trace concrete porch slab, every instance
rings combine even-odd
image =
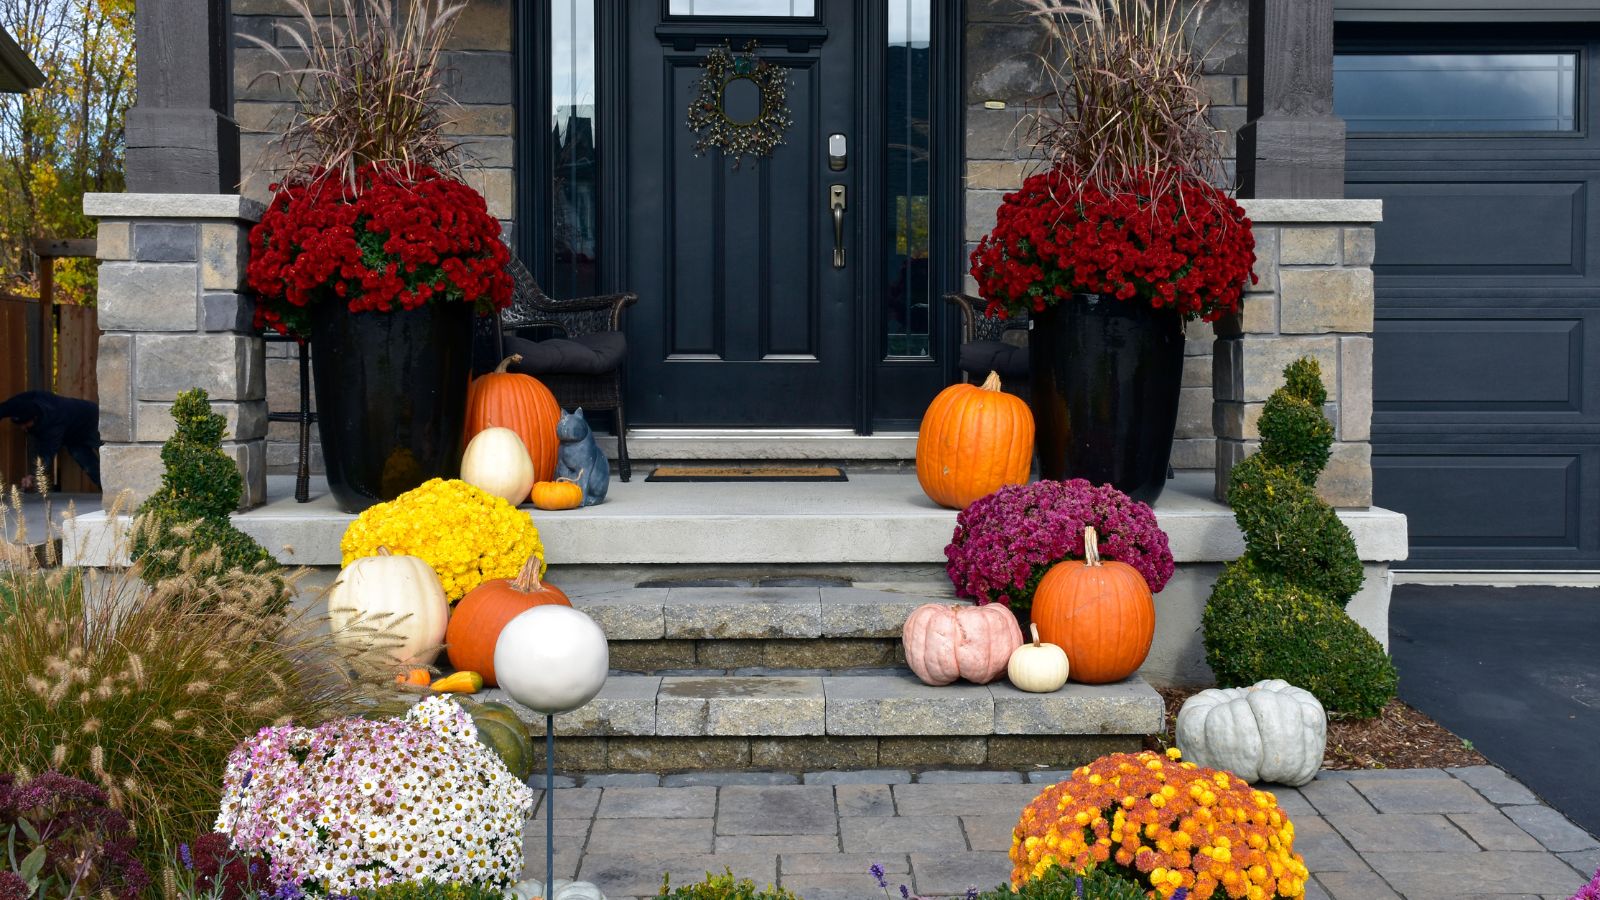
[[[538,525],[550,560],[560,565],[891,563],[945,563],[944,549],[953,533],[956,513],[933,504],[920,490],[914,474],[859,472],[843,483],[654,483],[613,481],[605,504],[561,513],[528,509]],[[323,486],[313,484],[313,501],[301,505],[292,499],[292,478],[270,478],[266,505],[234,517],[237,525],[290,565],[338,566],[339,540],[354,516],[338,511]],[[1244,549],[1230,509],[1211,498],[1211,474],[1187,471],[1171,481],[1155,508],[1178,563],[1228,561]],[[1339,516],[1351,530],[1363,561],[1382,562],[1404,559],[1408,550],[1404,516],[1381,508],[1340,509]],[[97,566],[115,563],[127,520],[109,521],[102,511],[81,515],[66,537],[66,557],[77,564]]]

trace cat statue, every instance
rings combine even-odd
[[[563,412],[556,429],[559,446],[556,473],[558,479],[571,479],[583,489],[583,506],[587,507],[604,501],[609,487],[610,475],[609,463],[605,454],[597,445],[591,429],[584,416],[581,406],[570,413]]]

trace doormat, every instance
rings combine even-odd
[[[659,466],[646,478],[645,482],[844,482],[848,480],[843,468],[832,466],[773,466],[751,467]]]

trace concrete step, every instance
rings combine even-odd
[[[593,702],[578,710],[556,717],[557,763],[565,771],[654,771],[743,768],[802,769],[882,766],[1075,765],[1111,750],[1134,748],[1143,736],[1162,730],[1163,706],[1160,695],[1138,676],[1110,686],[1070,684],[1053,694],[1026,694],[1005,682],[928,687],[904,670],[867,674],[788,675],[613,675]],[[542,716],[515,704],[502,690],[489,690],[479,697],[511,703],[537,736],[544,733]]]
[[[908,613],[927,602],[955,601],[949,581],[894,584],[886,589],[858,587],[636,587],[628,584],[586,581],[562,586],[575,606],[593,617],[611,641],[683,640],[738,640],[898,638]],[[559,585],[560,567],[552,567],[546,578]]]

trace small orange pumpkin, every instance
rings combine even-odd
[[[530,498],[534,506],[543,510],[565,510],[577,508],[582,504],[584,497],[583,488],[570,478],[564,478],[553,481],[536,482],[533,486]]]
[[[427,687],[432,684],[433,677],[430,671],[424,668],[412,668],[396,676],[396,684]]]
[[[1034,449],[1035,423],[1026,401],[1002,391],[998,373],[992,371],[982,385],[958,384],[946,388],[937,395],[927,409],[920,426],[916,454],[918,480],[928,497],[943,506],[960,510],[1005,485],[1027,483]]]
[[[1120,681],[1135,672],[1147,657],[1155,631],[1155,611],[1152,594],[1142,575],[1130,565],[1116,561],[1101,561],[1095,528],[1086,526],[1084,559],[1059,562],[1043,576],[1033,598],[1032,617],[1044,641],[1061,647],[1071,661],[1070,679],[1083,683],[1100,684]]]
[[[469,390],[464,445],[484,429],[497,426],[512,429],[522,441],[533,463],[536,482],[554,477],[559,443],[554,432],[562,411],[554,396],[546,386],[531,376],[507,371],[509,365],[522,360],[519,354],[503,359],[494,370],[472,381]]]
[[[539,580],[540,559],[531,556],[515,579],[497,579],[486,581],[466,594],[455,607],[446,630],[446,652],[452,666],[457,670],[478,672],[487,686],[495,686],[494,653],[496,643],[506,624],[521,613],[538,606],[550,604],[572,606],[567,595],[556,586]]]

